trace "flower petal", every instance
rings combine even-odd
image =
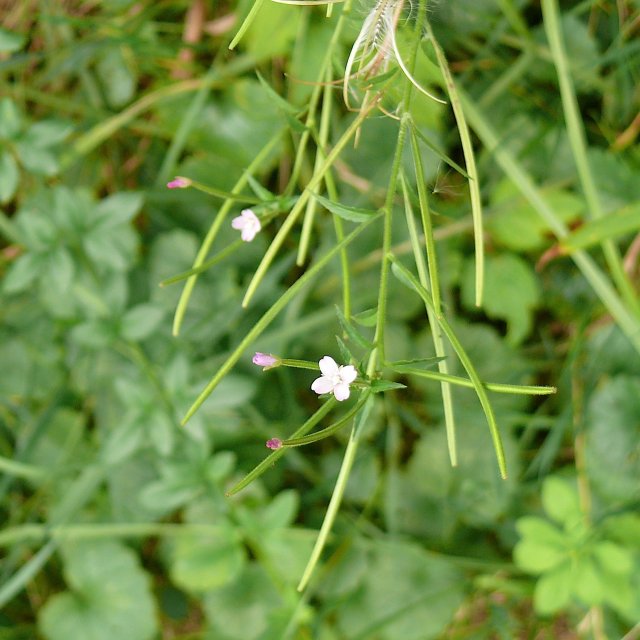
[[[345,366],[341,366],[339,372],[340,377],[342,381],[348,384],[352,382],[356,379],[357,375],[357,371],[354,366],[350,365]]]
[[[319,362],[319,366],[321,371],[323,375],[329,377],[337,375],[340,369],[334,359],[329,356],[324,356]]]
[[[249,224],[244,226],[241,233],[241,237],[243,241],[247,242],[251,242],[254,238],[258,231],[259,230]]]
[[[310,388],[319,395],[332,392],[334,387],[331,378],[323,376],[322,377],[315,379]]]
[[[233,219],[231,223],[232,228],[239,230],[240,230],[244,228],[246,223],[244,218],[242,215]]]
[[[339,383],[333,388],[333,392],[336,400],[341,401],[348,399],[350,395],[350,389],[348,383]]]

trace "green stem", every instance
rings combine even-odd
[[[44,469],[27,464],[4,457],[0,455],[0,471],[9,475],[16,477],[34,480],[41,478],[46,475],[47,471]]]
[[[160,286],[164,287],[181,281],[204,272],[217,264],[233,253],[243,245],[243,241],[240,238],[218,253],[210,259],[203,262],[200,266],[192,268],[181,273],[164,280],[160,282]]]
[[[302,446],[313,443],[326,438],[332,435],[338,431],[352,418],[358,413],[368,399],[370,395],[368,391],[364,391],[361,396],[356,405],[340,419],[328,427],[306,436],[288,439],[282,442],[282,447],[293,447]]]
[[[278,459],[284,455],[286,449],[281,448],[274,451],[269,455],[260,463],[246,476],[226,493],[227,496],[232,496],[240,491],[273,466]],[[311,430],[317,424],[336,406],[337,402],[334,397],[331,397],[300,427],[291,436],[292,440],[303,436]]]
[[[536,395],[550,395],[558,392],[555,387],[531,385],[516,385],[497,383],[488,383],[483,382],[482,385],[488,390],[493,392],[511,394]],[[474,383],[471,379],[463,378],[458,376],[404,366],[388,367],[400,373],[441,381],[445,381],[452,384],[469,388],[474,388]]]
[[[467,172],[469,176],[469,183],[474,231],[476,267],[475,272],[475,303],[478,307],[482,306],[484,283],[484,247],[482,203],[481,198],[479,180],[469,129],[458,91],[443,51],[437,41],[428,21],[426,25],[428,34],[433,44],[439,66],[443,74],[460,136]]]
[[[382,257],[379,286],[376,325],[374,340],[376,346],[378,362],[385,362],[385,347],[384,343],[386,320],[388,280],[390,264],[387,256],[391,249],[392,235],[392,219],[393,203],[396,192],[399,177],[406,134],[410,116],[406,112],[401,119],[388,188],[383,209],[384,215],[384,222],[382,244]]]

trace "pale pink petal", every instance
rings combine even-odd
[[[231,223],[232,228],[239,230],[244,228],[245,226],[245,221],[243,216],[239,216],[235,218],[234,218]]]
[[[251,242],[254,238],[258,231],[253,226],[247,225],[242,229],[241,236],[242,240],[246,242]]]
[[[338,383],[333,389],[334,395],[337,401],[342,401],[348,399],[350,395],[350,389],[348,383]]]
[[[339,373],[341,380],[346,383],[351,383],[356,379],[357,375],[357,370],[351,364],[346,366],[341,366]]]
[[[332,392],[333,390],[333,383],[331,379],[327,377],[323,376],[322,377],[315,379],[310,388],[319,395]]]
[[[260,223],[258,218],[255,214],[251,209],[245,209],[241,211],[241,213],[247,223],[252,223],[258,226],[258,230],[260,227]]]
[[[340,369],[334,359],[329,356],[324,356],[319,362],[319,366],[322,373],[325,376],[331,377],[337,375]]]

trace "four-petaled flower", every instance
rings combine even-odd
[[[253,364],[263,367],[263,370],[268,370],[266,369],[272,368],[278,365],[280,361],[278,358],[270,354],[266,354],[261,352],[256,352],[252,359]]]
[[[334,359],[328,356],[324,356],[319,362],[320,370],[323,375],[315,380],[311,385],[311,389],[318,394],[333,393],[337,401],[342,401],[348,399],[350,395],[350,390],[349,385],[357,378],[357,371],[352,365],[342,366],[338,366]]]
[[[231,224],[233,228],[241,231],[241,237],[243,241],[248,242],[252,241],[256,235],[261,229],[261,225],[259,219],[251,209],[246,209],[241,211],[241,215],[233,219]]]
[[[186,188],[192,185],[192,181],[188,178],[178,176],[171,181],[167,183],[167,188],[171,189]]]

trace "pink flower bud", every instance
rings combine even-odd
[[[171,181],[167,183],[167,188],[171,189],[186,188],[192,185],[192,181],[188,178],[178,176]]]
[[[282,440],[278,438],[273,438],[266,441],[266,447],[273,450],[277,450],[281,448],[282,446]]]
[[[253,364],[263,367],[263,371],[264,370],[277,366],[279,363],[279,359],[273,355],[267,354],[260,352],[256,352],[252,359]]]

